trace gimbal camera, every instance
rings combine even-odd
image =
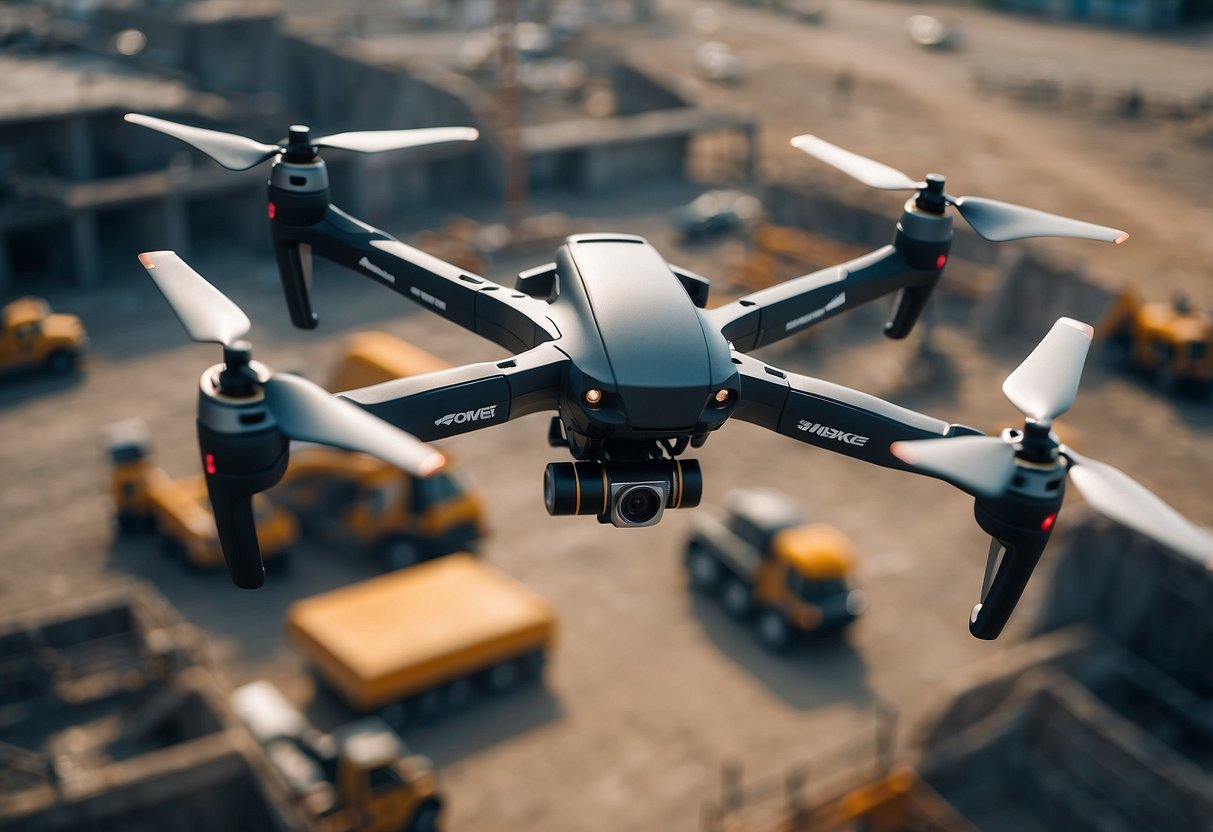
[[[1050,426],[1073,402],[1093,330],[1063,317],[1003,385],[1003,392],[1026,417],[1023,427],[992,438],[824,380],[785,372],[747,354],[878,297],[898,293],[884,334],[901,339],[911,331],[946,266],[952,238],[951,207],[983,237],[995,241],[1054,235],[1122,243],[1124,232],[988,199],[950,196],[938,174],[921,181],[811,136],[794,138],[793,145],[875,188],[911,191],[889,246],[707,310],[708,280],[667,261],[642,237],[610,233],[573,235],[557,250],[554,261],[520,274],[512,290],[413,248],[331,206],[322,146],[369,152],[475,138],[471,128],[341,134],[313,140],[305,127],[293,127],[285,144],[271,145],[133,114],[129,120],[180,138],[232,170],[271,160],[267,214],[291,321],[304,329],[318,325],[310,295],[312,255],[346,266],[511,352],[511,357],[388,382],[333,397],[301,378],[272,372],[248,358],[247,317],[169,252],[141,256],[192,337],[225,345],[224,363],[203,374],[198,411],[200,445],[225,557],[237,585],[259,587],[264,577],[247,501],[282,477],[291,437],[368,451],[423,477],[443,462],[425,443],[540,412],[554,412],[548,440],[567,449],[575,461],[550,464],[544,474],[544,503],[550,514],[590,515],[622,528],[653,525],[666,510],[695,506],[703,489],[699,464],[683,457],[732,417],[861,461],[940,478],[974,496],[976,521],[992,538],[983,590],[970,618],[971,633],[994,639],[1008,620],[1052,532],[1069,474],[1094,508],[1196,559],[1213,559],[1213,539],[1126,475],[1061,445]]]

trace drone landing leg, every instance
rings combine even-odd
[[[318,323],[318,316],[315,312],[311,303],[312,269],[312,259],[310,244],[285,241],[276,241],[274,245],[275,256],[278,264],[280,278],[292,323],[297,327],[305,329],[315,329]]]

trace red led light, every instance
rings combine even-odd
[[[269,219],[273,220],[276,215],[276,207],[273,202],[269,202],[267,211]]]
[[[1057,515],[1056,511],[1045,517],[1040,526],[1041,531],[1048,532],[1053,528]]]
[[[937,258],[935,262],[935,269],[942,269],[945,265],[948,259],[946,254],[940,254]]]
[[[208,452],[204,457],[204,463],[206,472],[208,475],[212,475],[216,474],[216,469],[214,455]]]

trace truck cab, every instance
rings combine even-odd
[[[1179,294],[1168,302],[1147,302],[1131,288],[1119,296],[1101,324],[1105,352],[1111,363],[1134,368],[1149,374],[1160,389],[1170,394],[1184,388],[1203,397],[1213,393],[1213,316],[1202,310],[1193,308],[1185,296]]]
[[[470,551],[484,532],[483,500],[456,465],[450,464],[427,478],[417,478],[369,455],[302,443],[292,447],[291,460],[281,483],[269,492],[272,499],[300,518],[307,532],[331,543],[346,544],[352,542],[375,553],[387,569],[398,569],[456,551]]]
[[[258,681],[239,688],[231,697],[233,709],[263,749],[295,798],[321,832],[434,832],[438,827],[443,804],[433,763],[424,756],[411,754],[402,739],[382,719],[366,716],[326,734],[318,730],[269,682]]]
[[[43,367],[55,375],[64,375],[76,367],[80,356],[88,347],[88,339],[81,321],[75,315],[52,313],[45,301],[31,296],[12,301],[0,311],[0,371],[33,369]]]
[[[738,619],[756,618],[756,633],[764,645],[776,651],[789,647],[796,633],[838,630],[852,622],[866,607],[866,596],[852,586],[855,557],[850,540],[830,524],[809,522],[795,502],[777,490],[765,489],[743,489],[728,494],[722,511],[701,513],[695,519],[684,558],[692,587],[703,594],[718,595],[727,613]]]

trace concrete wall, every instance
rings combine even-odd
[[[1098,326],[1112,305],[1115,293],[1089,278],[1080,258],[1052,255],[1039,248],[1016,247],[1002,251],[998,266],[1003,278],[975,312],[974,321],[978,334],[991,339],[1012,332],[1034,342],[1044,335],[1059,317],[1069,316]],[[986,244],[993,250],[995,244]]]
[[[1059,18],[1077,18],[1118,25],[1146,28],[1175,25],[1182,20],[1186,10],[1185,0],[999,0],[998,5],[1009,10],[1032,12]]]
[[[497,195],[503,192],[502,143],[492,127],[495,107],[491,97],[468,80],[434,67],[370,59],[353,40],[313,41],[285,32],[280,17],[255,2],[235,16],[211,17],[220,7],[202,2],[179,12],[147,8],[102,9],[93,18],[95,40],[123,28],[137,28],[148,34],[148,49],[132,60],[178,76],[195,91],[181,100],[181,110],[149,114],[242,134],[264,141],[280,138],[287,124],[307,122],[316,135],[351,130],[466,125],[481,129],[481,141],[372,156],[337,152],[328,153],[334,203],[377,225],[398,211],[447,202],[466,194]],[[131,251],[169,247],[188,256],[191,244],[208,239],[263,246],[262,168],[249,176],[220,170],[202,155],[165,136],[124,123],[117,108],[0,125],[0,292],[17,283],[71,282],[89,288],[126,272]],[[754,122],[698,109],[677,81],[649,68],[621,65],[612,72],[621,115],[591,125],[572,124],[559,142],[528,143],[531,188],[595,191],[684,175],[690,137],[712,131],[742,131],[753,149]],[[551,125],[539,132],[546,134],[570,125]]]
[[[694,95],[683,79],[668,74],[656,68],[637,64],[620,62],[612,66],[611,83],[617,102],[616,115],[625,116],[665,109],[694,106]]]
[[[1055,575],[1041,613],[1040,630],[1052,630],[1076,621],[1085,621],[1163,671],[1201,697],[1213,697],[1213,575],[1204,565],[1187,560],[1116,524],[1090,515],[1076,525],[1071,518],[1063,549],[1058,556]]]
[[[116,32],[129,28],[139,29],[147,36],[148,44],[135,62],[144,62],[173,70],[192,79],[204,87],[244,93],[257,93],[276,86],[278,76],[283,70],[278,49],[282,20],[280,15],[254,0],[243,15],[231,16],[232,8],[227,8],[226,16],[214,18],[191,16],[189,9],[161,10],[146,6],[127,8],[109,6],[98,9],[89,23],[98,30]]]
[[[991,661],[983,667],[1012,684],[1001,686],[997,706],[968,721],[952,719],[945,730],[933,730],[920,758],[920,769],[928,781],[980,828],[1081,830],[1206,829],[1213,818],[1213,780],[1200,764],[1153,735],[1158,723],[1153,713],[1164,700],[1144,701],[1122,713],[1107,705],[1106,678],[1091,688],[1057,666],[1042,664],[1023,673],[1001,673]],[[1131,659],[1122,661],[1116,647],[1106,644],[1084,656],[1086,665],[1103,665],[1105,678],[1109,665],[1128,678],[1136,669]],[[966,701],[974,696],[985,701],[993,687],[981,685],[956,695],[951,715],[973,711]],[[1099,676],[1078,666],[1079,675]],[[1184,739],[1195,749],[1200,741]],[[1207,743],[1196,757],[1209,751]]]

